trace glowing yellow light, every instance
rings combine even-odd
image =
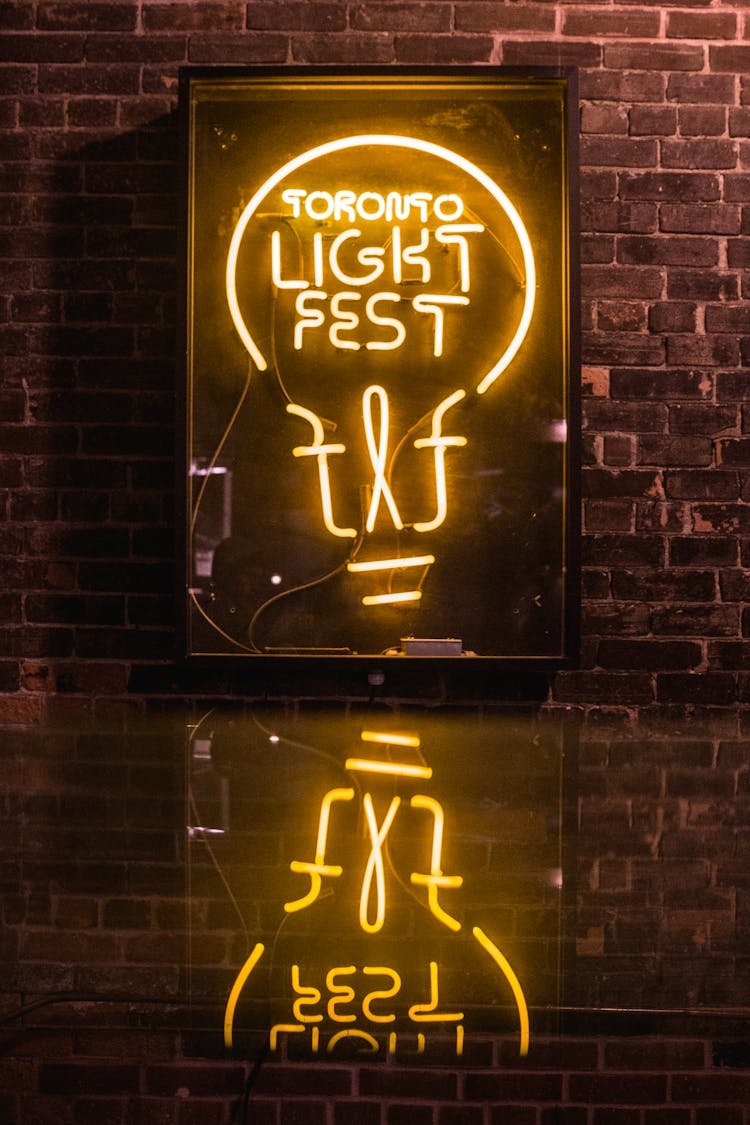
[[[226,1004],[224,1019],[224,1044],[230,1050],[233,1044],[233,1023],[236,1006],[244,985],[263,954],[265,948],[262,943],[257,943],[237,975]]]
[[[345,242],[361,236],[361,231],[357,229],[349,229],[338,235],[332,242],[329,253],[329,260],[332,271],[338,280],[347,285],[363,286],[377,279],[384,271],[383,258],[386,250],[382,247],[365,247],[360,249],[357,254],[357,260],[360,264],[371,267],[369,273],[358,276],[353,276],[345,273],[339,262],[338,256],[341,245]]]
[[[328,531],[335,536],[354,538],[357,534],[355,528],[341,528],[336,525],[333,515],[330,480],[327,457],[331,454],[344,452],[346,447],[342,444],[326,444],[323,426],[320,418],[311,411],[297,404],[289,403],[286,408],[288,413],[303,418],[313,426],[313,444],[309,446],[295,447],[292,454],[296,457],[316,455],[318,462],[319,480],[324,523]]]
[[[302,280],[284,281],[281,277],[281,255],[280,232],[276,230],[272,232],[272,282],[279,289],[305,289],[309,287],[309,282]]]
[[[398,994],[402,985],[402,978],[396,971],[388,967],[380,966],[363,966],[363,974],[373,976],[385,976],[391,979],[391,988],[375,990],[368,993],[362,1001],[362,1012],[365,1018],[375,1023],[389,1023],[395,1020],[395,1013],[378,1014],[373,1011],[371,1006],[374,1001],[388,999]]]
[[[269,1035],[269,1046],[272,1051],[276,1050],[278,1045],[278,1036],[281,1034],[301,1033],[305,1031],[304,1025],[298,1024],[282,1024],[275,1024],[271,1029]]]
[[[462,170],[488,191],[509,219],[521,247],[525,271],[524,303],[518,327],[512,339],[499,359],[480,381],[477,387],[478,393],[483,394],[508,366],[518,351],[527,333],[533,312],[536,284],[534,256],[529,238],[518,211],[494,180],[469,160],[445,147],[416,138],[384,134],[366,134],[341,138],[314,147],[293,158],[267,178],[254,194],[243,211],[233,233],[227,258],[226,287],[229,308],[236,330],[259,371],[267,370],[267,363],[245,323],[239,305],[236,288],[237,259],[246,228],[267,195],[295,171],[322,157],[349,149],[372,147],[391,147],[411,150],[434,156]],[[412,193],[411,200],[420,193]],[[286,189],[287,194],[295,189]]]
[[[354,331],[359,324],[359,316],[352,310],[348,310],[341,307],[342,302],[348,300],[359,301],[361,297],[360,293],[349,291],[340,291],[333,296],[330,303],[331,315],[337,318],[331,326],[328,333],[331,344],[335,347],[340,349],[357,351],[361,346],[354,340],[341,339],[340,333]]]
[[[349,1038],[355,1038],[360,1039],[369,1046],[369,1050],[360,1053],[377,1053],[379,1050],[379,1045],[376,1039],[370,1033],[355,1029],[347,1029],[336,1033],[331,1038],[328,1043],[327,1048],[328,1053],[332,1052],[340,1041]]]
[[[344,869],[339,865],[329,865],[325,863],[325,853],[330,816],[331,805],[337,801],[348,801],[354,797],[354,790],[350,788],[339,788],[327,792],[322,799],[321,804],[315,858],[313,863],[295,860],[290,863],[290,868],[293,872],[309,875],[311,882],[310,889],[306,895],[284,904],[284,910],[288,913],[299,911],[312,904],[319,896],[322,885],[322,876],[339,877]]]
[[[469,256],[467,240],[463,236],[468,233],[482,233],[486,228],[480,224],[452,224],[440,227],[436,230],[435,234],[438,241],[446,245],[457,245],[459,252],[459,269],[461,281],[460,287],[462,292],[468,292],[470,288]]]
[[[412,305],[416,311],[433,315],[435,319],[433,343],[433,355],[439,358],[443,353],[444,323],[444,315],[443,306],[469,305],[469,298],[450,295],[422,294],[413,298]]]
[[[520,1029],[519,1055],[523,1056],[527,1055],[529,1044],[529,1021],[528,1010],[523,990],[517,977],[510,964],[494,943],[489,939],[479,927],[474,927],[472,932],[475,938],[499,967],[508,981],[514,996],[519,1013]]]
[[[366,313],[371,323],[384,327],[392,328],[395,334],[391,340],[379,341],[369,341],[366,345],[367,350],[395,350],[403,344],[406,336],[406,330],[402,322],[396,318],[381,316],[375,311],[378,304],[384,301],[400,302],[401,298],[399,294],[391,292],[379,292],[369,298],[366,305]]]
[[[351,758],[346,760],[345,766],[346,770],[370,772],[387,775],[428,779],[432,776],[431,768],[398,763],[373,761]]]
[[[396,745],[414,747],[418,747],[422,744],[419,736],[415,735],[400,733],[363,730],[360,735],[360,741],[386,745]],[[430,777],[432,772],[430,769],[429,775]]]
[[[298,965],[294,963],[291,967],[291,977],[292,987],[298,998],[293,1004],[293,1014],[300,1023],[313,1023],[322,1021],[323,1017],[322,1013],[306,1015],[302,1013],[305,1006],[319,1004],[321,999],[321,991],[314,987],[301,985]]]
[[[340,976],[348,976],[355,973],[357,968],[353,965],[348,966],[339,966],[332,969],[326,974],[326,985],[332,996],[328,1002],[327,1008],[329,1017],[336,1022],[354,1022],[357,1016],[353,1013],[339,1014],[337,1008],[341,1005],[352,1003],[356,996],[355,990],[348,984],[338,984],[336,979]]]
[[[442,420],[447,410],[465,397],[465,391],[460,389],[441,402],[433,413],[430,438],[417,439],[414,443],[415,448],[434,448],[435,483],[436,491],[436,515],[431,521],[414,523],[414,531],[427,532],[433,530],[442,524],[447,514],[447,494],[445,468],[445,453],[447,446],[459,447],[467,444],[467,438],[459,436],[446,436],[442,434]]]
[[[430,998],[427,1003],[414,1005],[409,1008],[409,1018],[416,1022],[448,1022],[459,1021],[464,1018],[464,1012],[439,1012],[438,969],[437,962],[430,961]]]
[[[371,385],[363,393],[363,412],[365,432],[368,449],[375,474],[374,484],[371,501],[366,521],[367,532],[373,532],[381,499],[385,500],[395,527],[401,531],[403,525],[389,486],[385,478],[389,424],[388,394],[381,386]],[[375,397],[379,403],[380,432],[376,444],[372,410],[372,401]]]
[[[429,259],[420,254],[429,246],[429,231],[423,228],[420,233],[420,242],[414,245],[402,247],[401,228],[397,226],[392,230],[393,248],[393,275],[395,283],[399,284],[403,281],[402,263],[419,267],[421,273],[420,280],[423,285],[430,280],[431,272]]]
[[[382,928],[385,917],[385,885],[382,846],[400,804],[400,798],[396,796],[392,798],[388,811],[382,825],[378,827],[371,795],[366,792],[363,803],[371,840],[371,849],[365,871],[360,899],[359,918],[362,930],[367,933],[376,933]],[[373,875],[375,879],[376,895],[375,921],[371,922],[368,916],[368,908],[371,892]]]
[[[392,569],[405,569],[413,567],[428,566],[435,562],[435,555],[428,554],[426,555],[357,562],[347,564],[347,570],[353,573],[370,572]]]
[[[456,1053],[459,1057],[463,1055],[464,1041],[464,1026],[460,1023],[456,1028]]]
[[[406,603],[420,600],[422,596],[421,590],[414,590],[397,593],[393,593],[378,595],[367,595],[362,598],[362,605],[377,605]]]
[[[441,857],[444,826],[444,814],[441,804],[435,799],[425,795],[417,795],[411,799],[411,807],[428,810],[433,815],[433,836],[430,873],[426,875],[419,873],[412,873],[410,877],[412,884],[427,887],[429,909],[437,919],[454,932],[461,930],[461,924],[441,907],[438,898],[438,889],[457,888],[463,885],[463,878],[459,876],[443,876],[441,865]]]
[[[301,350],[303,345],[303,334],[306,329],[321,327],[325,321],[325,316],[321,309],[313,307],[308,308],[308,301],[322,300],[326,298],[325,292],[316,289],[301,292],[298,296],[295,303],[295,310],[297,317],[294,328],[293,345],[295,350]]]

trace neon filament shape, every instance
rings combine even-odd
[[[292,1020],[275,1023],[270,1031],[271,1049],[277,1048],[279,1035],[309,1034],[312,1051],[317,1054],[321,1046],[320,1026],[325,1019],[338,1028],[328,1039],[327,1050],[330,1054],[344,1038],[359,1039],[364,1053],[377,1053],[381,1047],[372,1032],[356,1025],[359,1013],[373,1031],[383,1029],[398,1019],[393,1001],[402,993],[404,981],[399,971],[385,964],[338,964],[325,970],[324,985],[304,981],[300,964],[290,965]],[[393,794],[379,817],[372,793],[365,791],[361,799],[370,847],[363,874],[359,904],[359,927],[368,938],[380,933],[385,924],[387,903],[384,852],[389,835],[404,806],[431,817],[431,842],[429,871],[411,871],[410,883],[427,892],[427,909],[440,924],[455,934],[463,930],[461,921],[446,910],[439,897],[442,891],[456,891],[464,885],[462,875],[446,875],[442,868],[445,815],[440,801],[422,792],[405,799]],[[339,878],[344,868],[326,859],[333,806],[354,800],[354,788],[329,789],[321,800],[314,862],[291,861],[291,872],[308,876],[311,888],[301,898],[285,903],[285,912],[292,913],[312,905],[320,896],[323,878]],[[427,998],[410,1004],[405,1008],[408,1024],[455,1024],[456,1056],[462,1055],[464,1040],[464,1012],[446,1007],[440,1000],[440,964],[429,960]],[[508,959],[481,927],[471,928],[471,937],[500,971],[511,990],[518,1011],[520,1034],[519,1055],[528,1054],[530,1033],[529,1014],[523,988]],[[430,779],[430,767],[389,760],[351,757],[345,761],[346,770],[411,782]],[[224,1023],[225,1045],[232,1047],[235,1011],[243,988],[264,954],[264,944],[257,943],[238,973],[226,1004]],[[420,737],[399,732],[363,730],[360,735],[362,743],[419,750]],[[396,1050],[399,1033],[389,1032],[387,1042],[391,1054]],[[417,1034],[417,1053],[424,1051],[424,1035]]]
[[[475,164],[449,149],[422,139],[386,134],[367,134],[340,138],[312,148],[293,158],[267,178],[254,194],[244,209],[233,232],[227,259],[226,274],[226,289],[229,308],[236,329],[257,370],[267,370],[268,363],[246,324],[241,311],[237,293],[236,274],[240,248],[248,225],[270,193],[300,169],[326,156],[348,150],[387,147],[410,150],[433,156],[461,170],[484,188],[500,207],[510,222],[521,247],[525,278],[523,310],[516,331],[500,357],[480,379],[476,387],[478,394],[485,393],[512,361],[524,340],[532,318],[536,285],[536,271],[531,243],[518,211],[496,182]]]
[[[226,291],[229,308],[236,329],[257,370],[266,371],[269,362],[243,317],[237,290],[237,267],[243,240],[252,222],[278,214],[277,192],[287,210],[281,219],[296,235],[295,221],[329,227],[311,232],[312,253],[287,274],[281,229],[270,232],[270,281],[276,294],[291,291],[294,301],[293,348],[302,352],[309,334],[325,329],[330,345],[336,350],[390,352],[403,347],[408,330],[397,311],[404,300],[416,316],[432,318],[432,355],[439,360],[444,352],[447,317],[458,317],[469,302],[472,279],[470,246],[487,231],[485,225],[468,212],[462,196],[456,192],[351,190],[309,190],[298,183],[307,168],[315,175],[324,159],[349,152],[365,158],[379,148],[427,156],[451,171],[458,182],[472,181],[491,199],[514,231],[523,259],[523,305],[517,327],[499,358],[473,383],[477,394],[484,394],[511,363],[526,336],[533,313],[536,284],[535,262],[530,240],[517,209],[495,181],[476,164],[446,147],[419,138],[373,133],[338,138],[302,152],[276,170],[260,186],[244,208],[232,234],[226,265]],[[384,521],[400,533],[406,524],[393,492],[388,469],[390,406],[387,391],[374,383],[362,393],[362,414],[365,445],[372,472],[363,533],[371,536]],[[331,461],[347,452],[345,443],[326,441],[322,419],[309,408],[291,401],[286,410],[312,426],[312,442],[292,448],[293,457],[316,459],[323,524],[332,537],[357,541],[358,529],[337,518]],[[410,519],[409,526],[416,533],[432,533],[445,522],[449,508],[445,461],[447,450],[467,445],[466,436],[442,434],[443,415],[467,394],[459,387],[432,410],[430,435],[413,441],[415,450],[432,451],[435,505],[432,518]],[[430,290],[441,288],[434,271],[440,254],[453,253],[458,279],[446,292],[423,291],[410,298],[387,287],[416,282]],[[420,601],[425,573],[410,589],[387,589],[360,597],[363,606],[410,605]],[[393,573],[432,563],[435,556],[425,554],[402,560],[347,561],[349,573],[389,570]],[[360,339],[363,324],[376,331],[370,338]],[[384,287],[366,295],[360,290],[374,284]],[[399,225],[408,221],[420,223],[417,230]],[[329,294],[329,283],[345,287]],[[330,229],[331,223],[344,224],[344,229]],[[390,224],[384,238],[381,224]]]

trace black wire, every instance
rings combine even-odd
[[[270,1040],[266,1039],[257,1054],[244,1086],[241,1098],[236,1102],[231,1115],[229,1125],[249,1125],[249,1106],[252,1090],[260,1074],[262,1067],[270,1052]],[[241,1115],[237,1118],[238,1110]]]

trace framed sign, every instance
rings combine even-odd
[[[502,714],[361,708],[257,706],[210,710],[187,731],[187,860],[191,918],[185,979],[197,1023],[228,1050],[252,1058],[265,1041],[272,1052],[319,1059],[365,1054],[372,1062],[397,1056],[470,1062],[472,1038],[488,1032],[506,1035],[511,1066],[518,1067],[538,1034],[554,1031],[571,963],[563,922],[570,899],[571,854],[564,844],[575,806],[564,786],[567,757],[575,752],[573,736],[558,723]]]
[[[577,435],[573,165],[575,104],[572,73],[548,70],[520,73],[479,67],[467,72],[186,70],[182,88],[187,163],[185,317],[185,610],[187,654],[206,657],[313,656],[403,658],[490,658],[557,666],[570,660],[576,647]]]

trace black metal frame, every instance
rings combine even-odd
[[[580,636],[580,354],[578,255],[578,121],[577,72],[571,67],[490,68],[376,67],[257,68],[233,67],[184,67],[180,75],[181,196],[180,213],[179,349],[177,490],[178,502],[178,625],[180,656],[194,663],[230,667],[261,665],[267,683],[277,669],[283,681],[286,673],[314,664],[346,679],[354,671],[356,682],[365,671],[371,685],[379,683],[380,669],[387,669],[390,684],[404,680],[399,668],[408,669],[405,682],[412,685],[419,669],[455,673],[460,683],[483,670],[477,678],[487,680],[487,674],[544,673],[577,665]],[[568,293],[566,417],[568,427],[565,459],[566,497],[565,501],[563,651],[554,655],[489,655],[465,656],[290,654],[227,652],[206,654],[191,651],[189,627],[188,554],[190,547],[189,510],[189,381],[190,377],[188,321],[189,222],[192,167],[190,114],[193,81],[199,80],[286,79],[303,81],[314,78],[332,80],[341,77],[351,79],[383,78],[394,79],[480,79],[488,84],[513,78],[543,82],[551,80],[564,82],[566,174]]]

